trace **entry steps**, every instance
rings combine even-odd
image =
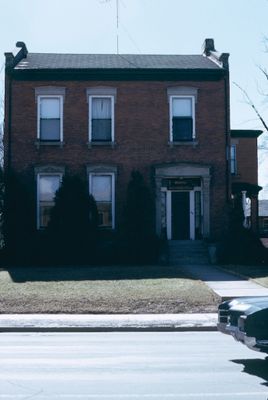
[[[169,264],[172,265],[192,265],[199,264],[205,265],[210,263],[209,258],[208,249],[205,243],[201,240],[168,240]]]

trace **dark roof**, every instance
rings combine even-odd
[[[73,69],[81,69],[85,70],[90,69],[167,69],[192,70],[218,70],[222,68],[203,55],[139,55],[95,54],[62,54],[40,53],[28,53],[26,58],[23,58],[15,67],[16,70],[28,70]]]
[[[246,182],[233,182],[232,185],[232,191],[234,194],[243,191],[247,191],[249,195],[254,195],[258,194],[259,191],[262,190],[262,187],[256,184],[254,184]]]
[[[250,138],[256,138],[262,134],[264,132],[261,130],[244,130],[232,129],[231,132],[231,137],[235,138],[239,137]]]

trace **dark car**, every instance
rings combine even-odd
[[[232,335],[237,340],[254,350],[268,353],[268,296],[264,297],[245,297],[233,299],[234,300],[225,301],[219,305],[218,312],[218,330],[224,333]]]

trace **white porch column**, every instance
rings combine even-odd
[[[210,234],[210,177],[203,177],[203,203],[203,234],[204,238],[208,238]]]

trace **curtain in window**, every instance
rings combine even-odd
[[[111,99],[109,98],[93,98],[92,105],[92,118],[95,119],[111,119]]]
[[[93,98],[92,101],[92,140],[99,141],[111,141],[111,121],[112,115],[111,102],[111,98]]]

